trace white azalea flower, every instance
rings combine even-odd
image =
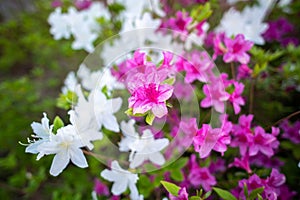
[[[139,134],[135,131],[134,124],[135,124],[135,120],[132,119],[127,122],[129,123],[127,123],[124,121],[121,122],[121,130],[124,136],[120,142],[119,143],[119,150],[123,152],[128,152],[130,149],[130,145],[135,142],[135,140],[139,138]]]
[[[152,133],[149,129],[143,130],[143,134],[140,139],[135,140],[135,142],[129,145],[131,152],[129,160],[130,162],[130,166],[131,168],[135,168],[141,165],[144,161],[149,160],[153,163],[157,165],[162,165],[165,163],[165,159],[160,151],[167,147],[169,143],[169,140],[165,138],[155,140]]]
[[[70,38],[71,34],[70,26],[69,26],[66,15],[61,13],[61,8],[56,8],[55,11],[50,14],[48,19],[48,23],[51,25],[50,32],[54,37],[55,40],[58,40],[63,38],[68,39]]]
[[[39,152],[37,149],[38,146],[43,143],[49,141],[50,134],[52,134],[52,130],[53,126],[49,126],[49,120],[46,113],[43,113],[44,117],[42,118],[41,123],[35,122],[32,123],[31,126],[35,135],[32,135],[33,138],[36,138],[32,141],[31,142],[28,138],[29,144],[25,151],[27,153],[37,154]],[[36,139],[38,140],[35,140]]]
[[[92,71],[88,68],[87,68],[85,64],[81,64],[77,74],[81,81],[83,87],[88,90],[92,90],[96,87],[100,88],[101,89],[106,86],[108,91],[109,92],[110,92],[115,89],[122,89],[125,87],[124,84],[120,83],[111,73],[110,69],[106,68],[97,71],[91,72]]]
[[[130,172],[126,170],[122,169],[117,161],[113,161],[111,164],[111,170],[106,169],[101,172],[101,176],[105,179],[111,182],[114,182],[111,191],[114,195],[119,195],[126,191],[127,188],[131,189],[130,190],[130,198],[133,200],[138,200],[142,197],[138,194],[137,186],[136,188],[136,183],[138,179],[138,175]]]
[[[83,26],[80,26],[80,28],[78,24],[78,27],[74,33],[73,34],[75,39],[73,43],[72,44],[72,48],[76,50],[78,50],[83,49],[89,53],[91,53],[94,51],[94,47],[93,42],[97,39],[98,35],[99,34],[95,33],[92,32],[88,29]]]
[[[90,129],[94,132],[96,128],[96,122],[98,127],[98,131],[103,126],[107,129],[115,132],[119,132],[119,126],[116,117],[113,115],[121,108],[122,100],[120,97],[118,98],[107,99],[105,95],[97,88],[91,91],[87,100],[82,93],[80,86],[77,86],[76,92],[78,95],[78,102],[75,107],[75,111],[77,115],[81,118],[87,120],[84,122],[90,122],[86,127],[83,123],[81,126],[83,130],[87,128]]]
[[[265,32],[268,27],[267,23],[263,23],[264,18],[268,11],[273,5],[274,1],[270,0],[264,1],[261,0],[259,6],[247,7],[241,12],[238,11],[232,8],[224,14],[219,26],[216,29],[217,32],[224,32],[229,38],[233,35],[242,34],[244,35],[246,39],[250,40],[257,44],[264,44],[264,40],[261,34]]]
[[[69,72],[64,82],[64,85],[62,89],[62,93],[65,94],[69,91],[70,91],[74,92],[77,84],[78,84],[78,82],[75,74],[72,70],[71,72]]]
[[[79,139],[74,126],[72,125],[68,125],[57,130],[57,134],[50,134],[50,140],[39,145],[37,149],[39,152],[37,159],[38,160],[45,155],[55,154],[50,170],[50,174],[54,176],[58,175],[65,169],[68,164],[70,160],[77,166],[81,168],[89,167],[88,166],[86,159],[81,149],[79,148],[83,147],[81,140]]]
[[[83,113],[76,113],[76,112],[72,110],[67,113],[70,115],[70,121],[72,125],[76,128],[76,131],[78,135],[82,142],[83,146],[85,146],[91,150],[92,150],[94,146],[93,145],[90,141],[100,140],[103,138],[103,134],[99,130],[98,124],[93,116],[94,115],[88,115],[88,113],[87,112]]]

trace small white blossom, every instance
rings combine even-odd
[[[35,135],[32,135],[33,138],[36,138],[32,141],[31,142],[28,138],[29,144],[25,151],[27,153],[37,154],[39,152],[37,149],[38,146],[43,143],[49,141],[50,134],[52,134],[52,130],[53,126],[49,126],[49,120],[46,113],[43,113],[44,117],[41,119],[41,123],[35,122],[32,123],[31,126]]]
[[[167,147],[169,143],[169,140],[165,138],[155,140],[152,133],[149,129],[143,131],[143,135],[133,143],[128,145],[130,146],[131,152],[129,159],[131,168],[135,168],[141,165],[145,161],[149,160],[153,163],[158,165],[162,165],[165,163],[165,159],[160,151]]]
[[[78,84],[78,82],[75,74],[72,70],[71,72],[69,72],[64,82],[64,85],[62,89],[62,93],[65,94],[69,91],[70,91],[74,92],[77,84]]]
[[[103,136],[102,132],[99,131],[99,128],[97,123],[95,119],[92,115],[87,115],[87,113],[81,113],[79,114],[72,110],[67,113],[70,115],[70,121],[72,125],[76,128],[76,131],[78,135],[82,142],[83,146],[85,146],[91,150],[92,150],[94,146],[93,145],[91,142],[91,141],[100,140],[104,137]]]
[[[58,40],[63,38],[68,39],[70,38],[71,34],[71,32],[69,24],[68,25],[66,14],[62,14],[61,12],[61,8],[56,8],[54,12],[50,14],[49,18],[48,19],[48,23],[51,25],[50,32],[54,37],[55,40]]]
[[[113,161],[111,164],[111,170],[106,169],[101,172],[101,176],[105,179],[111,182],[114,182],[112,186],[111,191],[114,195],[119,195],[126,191],[127,188],[131,189],[130,190],[130,198],[133,200],[137,200],[141,199],[141,197],[138,193],[138,191],[136,185],[138,179],[138,175],[130,172],[126,170],[122,169],[117,161]]]
[[[75,111],[78,116],[83,119],[89,120],[89,124],[86,126],[95,131],[96,129],[96,122],[99,130],[103,126],[107,129],[115,132],[119,132],[119,126],[116,117],[113,115],[120,109],[122,104],[122,100],[120,97],[118,98],[107,99],[105,95],[97,88],[91,91],[87,100],[82,93],[79,85],[76,90],[76,92],[78,95],[78,102],[75,107]],[[83,123],[81,127],[84,127]]]
[[[55,154],[50,170],[50,175],[56,176],[60,174],[66,167],[70,161],[77,166],[81,168],[85,168],[89,166],[88,165],[85,156],[80,148],[83,147],[81,140],[79,139],[74,126],[72,125],[68,125],[57,130],[57,134],[50,134],[50,140],[39,145],[37,149],[39,152],[37,159],[38,160],[45,155]]]
[[[264,44],[264,40],[261,34],[265,32],[268,27],[267,23],[263,23],[264,18],[268,11],[273,5],[273,0],[261,1],[259,6],[247,7],[241,12],[238,11],[232,8],[224,14],[219,26],[217,27],[216,31],[220,32],[224,32],[229,37],[233,36],[231,35],[243,34],[247,40],[250,40],[257,44]]]
[[[87,68],[85,64],[81,64],[77,74],[81,81],[83,87],[88,90],[92,90],[97,87],[97,88],[101,89],[104,87],[108,88],[107,89],[109,93],[110,92],[115,89],[122,89],[124,88],[124,84],[120,83],[111,73],[110,69],[106,68],[97,71],[91,72],[92,71],[88,68]]]
[[[119,143],[119,150],[123,152],[128,152],[130,149],[130,145],[135,142],[135,140],[139,138],[139,134],[135,131],[134,124],[135,124],[135,120],[132,119],[127,122],[129,123],[127,123],[124,121],[121,122],[121,130],[124,136],[120,142]]]

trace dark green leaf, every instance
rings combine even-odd
[[[229,192],[225,190],[219,188],[213,187],[213,189],[219,196],[225,200],[236,200],[238,199]]]

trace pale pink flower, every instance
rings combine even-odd
[[[230,94],[229,100],[233,105],[235,115],[236,114],[238,114],[241,110],[240,106],[241,106],[245,105],[245,101],[241,95],[243,93],[244,89],[244,84],[242,83],[234,82],[233,84],[235,89],[234,90],[232,94]]]
[[[211,80],[211,83],[203,85],[203,91],[206,96],[201,102],[201,107],[206,108],[212,106],[214,107],[216,111],[221,113],[225,111],[224,110],[225,105],[224,105],[229,98],[230,96],[225,90],[223,82],[221,78],[219,77],[220,78],[215,77],[217,78],[212,78],[216,80]]]
[[[266,133],[264,129],[262,127],[258,126],[254,128],[254,132],[253,143],[250,145],[249,150],[249,155],[252,156],[256,155],[259,151],[269,157],[271,157],[274,153],[274,149],[276,149],[279,145],[279,143],[276,143],[277,140],[275,136],[271,134]]]
[[[223,58],[224,62],[229,63],[235,61],[237,61],[241,63],[241,64],[245,64],[249,63],[250,59],[250,56],[245,52],[251,49],[253,45],[253,42],[246,40],[245,41],[244,35],[240,34],[239,34],[233,39],[232,39],[225,37],[224,40],[225,45],[227,50]]]

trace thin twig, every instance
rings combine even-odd
[[[282,118],[276,122],[272,125],[267,128],[268,129],[272,127],[273,126],[275,126],[281,122],[290,118],[299,114],[300,114],[300,110],[298,111],[297,111],[291,114],[286,117]]]

